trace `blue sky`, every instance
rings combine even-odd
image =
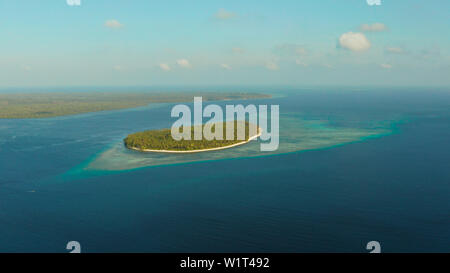
[[[140,85],[292,85],[341,85],[450,86],[450,0],[381,0],[381,5],[371,6],[364,0],[277,0],[216,1],[212,0],[183,1],[107,0],[81,0],[81,6],[70,6],[63,0],[32,1],[28,0],[0,0],[0,87],[115,85],[119,86]]]

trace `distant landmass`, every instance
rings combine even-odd
[[[232,93],[208,92],[146,92],[75,92],[71,93],[61,92],[55,92],[53,93],[30,93],[0,94],[0,119],[44,118],[110,110],[133,108],[147,105],[151,103],[167,103],[188,102],[192,101],[194,96],[202,96],[204,101],[234,100],[264,98],[270,98],[271,96],[266,94],[237,92]]]
[[[215,123],[211,125],[211,131],[215,132],[220,124],[223,131],[223,140],[209,140],[204,137],[200,140],[194,140],[194,127],[201,127],[202,132],[205,127],[205,124],[184,128],[185,130],[190,131],[191,136],[191,140],[175,140],[171,134],[171,129],[153,130],[135,133],[128,136],[124,139],[124,143],[127,148],[144,152],[182,153],[189,153],[211,151],[229,148],[241,145],[247,143],[252,140],[257,138],[261,133],[261,129],[254,125],[257,130],[252,133],[250,129],[251,125],[249,122],[243,121],[232,121],[228,122]],[[234,126],[234,136],[232,140],[225,140],[227,126]],[[238,139],[238,134],[237,129],[239,125],[243,125],[245,129],[245,139]]]

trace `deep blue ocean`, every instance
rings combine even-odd
[[[0,120],[0,252],[68,252],[65,245],[70,241],[79,241],[83,252],[367,252],[366,245],[368,241],[380,241],[382,252],[450,252],[450,92],[443,90],[421,89],[373,89],[368,90],[332,89],[301,90],[280,88],[271,90],[276,96],[269,100],[249,100],[241,103],[279,104],[281,112],[300,113],[306,117],[326,119],[335,126],[362,126],[372,120],[398,120],[392,133],[385,136],[328,148],[252,158],[241,158],[150,167],[124,171],[72,172],[130,133],[147,128],[166,128],[171,124],[170,113],[171,105],[85,114],[56,118],[29,120]]]

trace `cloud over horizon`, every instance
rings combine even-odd
[[[220,65],[223,69],[230,70],[232,69],[230,65],[226,64],[220,64]]]
[[[177,63],[180,67],[185,68],[191,68],[191,66],[190,62],[186,59],[180,59],[176,61],[178,62]]]
[[[273,70],[271,71],[279,70],[279,68],[278,64],[272,61],[270,61],[266,63],[265,66],[268,70]]]
[[[241,54],[245,52],[245,50],[241,48],[237,47],[233,47],[235,48],[232,48],[232,52],[236,54]]]
[[[364,32],[377,32],[386,31],[387,29],[386,25],[382,23],[375,23],[371,24],[363,24],[360,26],[360,30]]]
[[[339,39],[339,43],[340,47],[356,52],[360,52],[368,50],[371,46],[370,42],[363,33],[360,33],[349,32],[342,34]]]
[[[170,71],[171,69],[169,65],[165,63],[161,63],[160,65],[159,63],[159,67],[164,71]]]
[[[219,20],[228,20],[236,17],[237,15],[234,13],[226,10],[222,8],[215,13],[214,17]]]
[[[111,28],[115,29],[123,27],[123,24],[122,24],[118,21],[114,19],[110,19],[112,20],[107,20],[104,25],[105,26],[109,28]]]
[[[245,3],[235,0],[225,2],[205,1],[198,5],[161,2],[156,5],[147,0],[113,5],[107,1],[97,1],[93,4],[86,3],[77,8],[71,8],[64,5],[56,6],[48,1],[42,1],[28,9],[22,9],[21,1],[11,1],[1,7],[3,16],[0,20],[0,32],[8,37],[1,45],[4,50],[0,54],[0,85],[7,88],[15,86],[86,85],[139,85],[166,84],[170,85],[237,84],[343,84],[377,84],[380,76],[386,84],[450,85],[450,38],[445,24],[450,1],[442,1],[441,5],[424,5],[422,9],[408,9],[399,1],[387,1],[378,7],[370,7],[364,1],[356,5],[350,1],[327,1],[327,7],[331,12],[325,12],[322,1],[292,1]]]

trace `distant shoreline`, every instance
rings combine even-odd
[[[226,149],[242,145],[247,143],[259,137],[262,133],[262,129],[258,126],[258,132],[256,135],[249,137],[249,139],[248,140],[221,147],[212,148],[195,150],[178,151],[174,150],[162,150],[146,149],[142,149],[134,147],[126,147],[129,149],[141,152],[145,152],[164,153],[183,154],[188,153],[197,153],[201,152],[214,151]]]
[[[204,101],[221,101],[271,98],[272,96],[267,94],[248,92],[208,92],[203,92],[99,92],[69,92],[37,93],[18,93],[0,94],[0,119],[31,119],[48,118],[106,111],[137,108],[159,103],[174,103],[191,102],[194,96],[201,96]]]

